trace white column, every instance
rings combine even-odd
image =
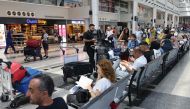
[[[87,31],[89,27],[90,22],[90,18],[86,18],[84,19],[85,23],[85,31]]]
[[[179,16],[177,16],[177,24],[176,24],[178,28],[179,24]]]
[[[137,11],[138,7],[138,2],[135,0],[133,2],[133,14],[132,27],[132,33],[136,33],[135,32],[137,28],[137,21],[135,21],[135,15],[138,19],[137,13],[138,9]]]
[[[165,21],[164,27],[167,27],[168,21],[167,17],[168,19],[168,14],[169,13],[165,12],[165,18],[164,23]]]
[[[128,1],[128,10],[129,14],[133,15],[131,14],[133,14],[131,9],[132,7],[131,8],[132,2],[133,1]],[[131,23],[133,22],[128,22],[127,28],[128,27],[131,33],[132,28],[131,27]],[[130,19],[131,19],[131,18],[130,17]]]
[[[175,27],[175,22],[176,24],[175,19],[175,15],[173,14],[172,18],[173,16],[172,21],[172,28]]]
[[[95,29],[98,29],[99,25],[99,19],[98,21],[99,16],[98,18],[99,6],[99,0],[91,0],[92,12],[92,22],[95,26]]]
[[[157,9],[155,8],[153,8],[153,17],[152,19],[153,27],[157,26],[156,25],[156,21],[155,23],[157,16]]]

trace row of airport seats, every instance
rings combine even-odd
[[[113,85],[105,91],[99,96],[98,96],[91,100],[87,103],[82,106],[83,107],[77,107],[80,109],[111,109],[110,103],[116,105],[116,108],[127,96],[128,98],[129,104],[130,106],[134,104],[132,102],[133,100],[131,98],[132,94],[133,94],[137,95],[134,97],[137,98],[139,97],[143,87],[146,87],[154,81],[159,78],[164,78],[167,73],[168,73],[170,69],[174,67],[177,62],[187,53],[189,49],[190,41],[185,42],[180,48],[175,48],[164,54],[158,58],[150,62],[145,66],[137,71],[136,71],[124,78],[120,80]]]

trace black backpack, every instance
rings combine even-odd
[[[79,88],[74,94],[71,94],[67,95],[67,104],[70,105],[75,105],[80,106],[87,102],[88,102],[91,97],[91,96],[90,92],[86,89]]]

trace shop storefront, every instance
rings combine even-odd
[[[67,31],[68,40],[73,42],[82,41],[82,37],[84,32],[85,32],[85,26],[84,21],[80,21],[68,20],[67,23],[67,27],[66,25]]]
[[[55,43],[56,41],[56,36],[59,36],[57,35],[64,37],[65,39],[64,41],[66,42],[66,30],[65,26],[66,24],[66,20],[59,20],[39,19],[35,19],[17,18],[0,18],[0,24],[2,24],[6,27],[4,28],[12,28],[13,30],[13,40],[16,45],[22,46],[24,43],[28,38],[28,37],[32,37],[34,39],[41,39],[42,29],[45,29],[49,36],[50,42],[51,43]],[[60,26],[61,24],[61,28],[57,28],[57,26]],[[0,40],[2,40],[5,38],[1,38]]]

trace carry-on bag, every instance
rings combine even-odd
[[[14,99],[15,100],[12,100],[8,107],[8,109],[15,109],[22,105],[24,105],[30,102],[30,97],[27,96],[21,93],[22,94],[18,94]]]
[[[38,70],[30,68],[31,67],[26,67],[27,73],[26,75],[19,84],[16,84],[15,88],[18,92],[22,92],[22,93],[26,94],[28,89],[29,83],[30,81],[34,76],[42,74],[42,72]]]
[[[93,69],[92,65],[88,62],[72,62],[65,64],[63,68],[62,66],[62,68],[64,76],[63,78],[65,83],[66,81],[67,83],[67,78],[76,77],[80,78],[79,77],[80,75],[91,74],[93,73]]]
[[[41,40],[28,40],[26,43],[27,46],[29,47],[36,48],[41,46]]]
[[[10,74],[11,72],[12,82],[13,84],[18,83],[24,78],[26,74],[26,70],[21,64],[14,62],[9,62],[10,64],[9,63],[10,66],[5,68],[5,71],[9,72]],[[10,68],[10,73],[9,71]]]

